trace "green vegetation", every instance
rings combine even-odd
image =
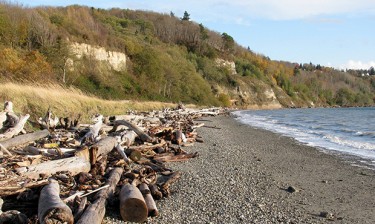
[[[319,106],[367,106],[374,105],[375,92],[374,67],[366,71],[360,70],[339,71],[311,63],[301,64],[273,61],[266,57],[255,53],[238,45],[230,34],[211,31],[203,25],[190,21],[190,15],[186,10],[180,19],[172,12],[168,14],[114,8],[107,10],[75,5],[66,7],[49,7],[27,8],[5,2],[0,2],[0,82],[43,83],[57,84],[68,88],[72,87],[104,99],[115,100],[131,99],[191,103],[199,105],[217,105],[230,106],[232,102],[236,102],[236,106],[245,107],[255,104],[262,106],[272,102],[271,92],[284,107],[296,106],[303,107],[314,105]],[[78,58],[71,49],[71,43],[83,43],[113,51],[125,53],[127,57],[126,69],[116,70],[104,61],[99,61],[88,54]],[[360,76],[367,73],[372,76]]]

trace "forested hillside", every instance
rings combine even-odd
[[[191,21],[187,12],[180,18],[172,13],[166,14],[117,8],[108,10],[82,6],[28,8],[3,2],[0,5],[0,82],[36,83],[40,84],[51,83],[58,84],[68,87],[72,86],[105,99],[134,99],[191,103],[202,105],[221,105],[225,106],[274,108],[283,107],[348,106],[365,106],[374,105],[375,91],[375,76],[360,77],[358,72],[347,73],[318,65],[274,61],[236,44],[235,40],[228,33],[218,33],[207,29],[204,25]]]

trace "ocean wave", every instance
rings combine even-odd
[[[367,142],[363,142],[351,140],[348,140],[337,136],[327,135],[322,137],[332,142],[343,146],[347,146],[352,147],[357,149],[374,150],[375,150],[375,144],[372,144]]]

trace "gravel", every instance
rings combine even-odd
[[[351,167],[346,164],[307,146],[302,146],[290,139],[265,131],[254,129],[241,124],[230,117],[205,118],[199,121],[211,126],[216,126],[222,129],[202,127],[198,131],[199,135],[203,137],[205,143],[195,143],[194,147],[183,148],[191,152],[199,151],[199,157],[188,161],[167,164],[173,169],[182,171],[182,178],[171,187],[172,195],[168,198],[157,201],[160,215],[154,218],[149,218],[148,223],[299,223],[332,223],[331,219],[321,217],[320,212],[336,208],[329,196],[332,192],[321,192],[320,186],[315,186],[317,181],[324,186],[330,185],[322,182],[320,175],[309,175],[311,171],[318,168],[314,167],[309,170],[305,167],[323,157],[342,166]],[[368,217],[353,217],[353,213],[347,214],[336,211],[327,211],[333,214],[337,214],[334,220],[343,223],[372,223],[375,219],[373,213]],[[115,210],[106,218],[104,223],[123,223]],[[368,188],[374,189],[374,177],[369,175],[367,180],[369,184]],[[288,186],[295,186],[298,191],[291,193],[287,191]],[[294,156],[312,151],[313,155]],[[291,151],[300,153],[285,155]],[[342,198],[350,197],[350,192]],[[370,202],[369,209],[374,208]],[[315,178],[312,183],[310,178]],[[326,174],[325,179],[330,178]],[[335,191],[335,187],[330,190]]]

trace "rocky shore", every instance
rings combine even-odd
[[[314,148],[302,145],[292,139],[241,124],[232,117],[219,116],[200,120],[211,128],[205,127],[200,128],[199,133],[206,141],[186,150],[199,151],[199,157],[185,162],[169,163],[170,167],[183,173],[181,178],[172,188],[172,197],[157,202],[161,216],[148,220],[149,223],[375,223],[375,201],[373,196],[375,188],[375,171],[353,166],[348,162],[335,156],[324,153]],[[114,216],[108,216],[105,223],[123,223]]]

